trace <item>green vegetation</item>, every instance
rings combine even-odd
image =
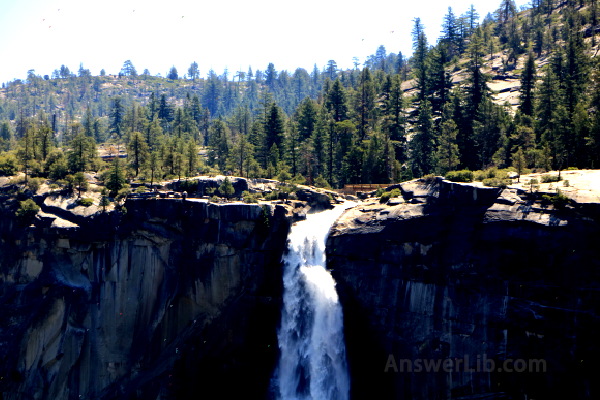
[[[412,30],[413,52],[410,58],[380,46],[365,60],[355,60],[355,68],[340,70],[332,59],[325,68],[278,70],[272,62],[260,70],[214,72],[201,76],[196,62],[183,69],[171,68],[166,78],[138,72],[131,60],[126,60],[117,78],[104,73],[94,76],[81,66],[76,75],[64,64],[45,79],[30,69],[25,80],[8,81],[0,91],[0,174],[64,180],[80,172],[101,172],[104,183],[114,197],[129,181],[144,182],[206,174],[276,179],[325,188],[364,183],[391,184],[416,177],[430,183],[436,175],[455,181],[470,180],[467,170],[474,171],[471,179],[504,186],[510,166],[520,176],[532,168],[548,170],[599,168],[600,164],[600,67],[595,58],[597,6],[593,1],[570,2],[535,1],[520,12],[511,0],[500,0],[498,10],[481,20],[473,6],[459,14],[450,8],[441,22],[441,38],[430,44],[420,17],[414,18]],[[509,73],[520,77],[518,108],[514,109],[491,96],[492,75],[505,76]],[[465,79],[454,85],[449,72],[461,69]],[[109,169],[99,157],[114,158]],[[403,83],[410,80],[412,88],[405,93]],[[82,186],[70,178],[70,186]],[[536,64],[543,56],[544,66]]]
[[[530,192],[533,192],[534,187],[536,190],[539,186],[538,185],[539,183],[537,179],[531,179],[529,183],[530,187]]]
[[[244,191],[243,194],[243,199],[244,203],[258,203],[259,197],[260,199],[260,194],[256,193],[251,193],[247,191]]]
[[[128,188],[121,188],[117,193],[114,200],[118,202],[125,199],[131,192],[132,191]]]
[[[10,176],[15,175],[18,170],[16,158],[11,154],[0,154],[0,175],[5,176]]]
[[[78,198],[82,197],[81,196],[81,192],[82,190],[86,191],[89,187],[87,179],[82,171],[76,173],[73,177],[73,184],[77,187],[78,191]]]
[[[446,174],[445,179],[455,182],[472,182],[474,178],[474,175],[472,171],[466,170],[463,170],[459,171],[451,171]]]
[[[78,204],[85,207],[89,207],[89,206],[93,205],[93,199],[91,198],[81,198],[78,200]]]
[[[186,180],[178,182],[178,189],[181,191],[185,191],[189,193],[195,193],[198,189],[198,181],[196,180]]]
[[[220,194],[224,197],[228,199],[235,193],[235,190],[233,186],[228,178],[225,178],[223,182],[219,187],[218,190]]]
[[[264,195],[264,199],[268,201],[278,200],[279,198],[279,191],[275,191],[277,190],[273,191],[272,191]]]
[[[103,212],[107,211],[106,210],[106,207],[110,205],[110,201],[108,197],[108,190],[105,188],[103,188],[101,194],[100,204],[99,205],[103,208]]]
[[[30,190],[35,194],[37,192],[41,185],[41,179],[37,178],[33,178],[28,180],[28,184],[27,185]]]
[[[555,208],[560,209],[564,208],[569,202],[570,200],[567,196],[563,195],[561,191],[557,189],[557,193],[555,196],[543,195],[542,197],[544,201],[551,202]]]
[[[557,182],[561,180],[561,179],[558,175],[554,175],[547,174],[543,175],[542,174],[541,179],[542,183],[546,183]]]
[[[505,188],[509,185],[512,184],[512,180],[510,179],[494,178],[487,178],[483,180],[483,182],[484,186]]]
[[[27,224],[32,222],[33,219],[37,213],[41,209],[32,199],[28,199],[20,202],[20,206],[15,214],[17,218],[23,223]]]
[[[112,196],[116,196],[122,189],[126,187],[126,181],[125,174],[121,165],[119,158],[115,158],[107,174],[104,175],[105,186],[110,192]]]
[[[402,194],[401,193],[399,189],[392,189],[391,191],[387,191],[382,194],[380,198],[380,203],[386,203],[392,198],[398,197]]]

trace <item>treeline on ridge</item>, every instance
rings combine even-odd
[[[546,169],[598,168],[600,155],[599,72],[596,56],[597,1],[534,0],[530,7],[518,11],[513,0],[502,0],[497,11],[480,20],[474,7],[457,17],[450,6],[442,24],[442,35],[435,45],[429,43],[419,18],[415,18],[412,30],[413,54],[409,60],[401,54],[388,53],[382,45],[359,67],[357,58],[354,69],[340,71],[332,59],[320,70],[277,71],[271,62],[265,71],[237,71],[231,81],[227,70],[221,76],[210,70],[206,78],[200,78],[197,62],[192,63],[182,79],[174,66],[164,77],[150,75],[148,69],[139,75],[131,61],[127,60],[118,76],[93,76],[81,65],[76,75],[63,66],[50,76],[40,77],[31,69],[25,82],[17,80],[4,84],[0,99],[0,175],[26,170],[29,175],[61,179],[72,173],[107,168],[98,157],[98,145],[102,143],[102,151],[117,154],[120,148],[127,150],[127,174],[141,181],[204,174],[232,174],[251,178],[264,177],[335,188],[354,183],[392,183],[432,174],[446,174],[450,171],[510,167]],[[493,77],[519,76],[519,104],[500,104],[488,86]]]

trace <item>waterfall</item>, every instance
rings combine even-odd
[[[280,350],[280,358],[275,377],[279,392],[279,400],[348,400],[350,386],[343,333],[343,319],[342,310],[335,287],[335,282],[331,275],[325,268],[325,242],[331,226],[344,210],[356,204],[347,202],[331,210],[308,215],[306,219],[295,224],[292,228],[288,240],[288,250],[283,260],[285,265],[283,278],[284,288],[281,325],[278,334],[278,342]]]

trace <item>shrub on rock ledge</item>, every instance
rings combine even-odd
[[[459,171],[451,171],[446,174],[445,179],[454,182],[471,182],[473,181],[474,175],[472,171],[466,170],[463,170]]]
[[[400,196],[401,194],[400,190],[398,189],[394,189],[390,191],[388,191],[382,194],[380,199],[380,203],[385,203],[391,199],[389,198],[394,198]]]
[[[15,216],[22,222],[27,224],[31,222],[37,213],[41,209],[32,199],[28,199],[22,202],[21,200],[19,209],[15,212]]]

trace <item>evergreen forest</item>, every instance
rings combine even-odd
[[[412,56],[390,52],[382,45],[364,61],[354,58],[354,69],[338,69],[335,59],[313,69],[279,70],[270,62],[264,70],[209,72],[201,77],[196,61],[184,72],[173,67],[162,76],[138,71],[130,59],[125,61],[119,74],[94,76],[81,64],[75,73],[63,64],[48,77],[29,69],[26,79],[3,83],[0,92],[0,176],[20,173],[59,181],[82,172],[107,170],[109,166],[101,156],[127,155],[121,172],[127,179],[145,182],[201,175],[229,175],[269,179],[336,188],[359,183],[393,183],[433,174],[446,175],[453,171],[517,168],[519,173],[527,169],[549,170],[600,168],[600,65],[598,61],[598,0],[535,0],[519,10],[513,0],[501,0],[496,12],[481,17],[473,6],[459,14],[450,7],[440,24],[441,38],[432,44],[419,17],[412,19]],[[496,84],[511,81],[506,89]],[[112,170],[120,166],[118,156]]]

